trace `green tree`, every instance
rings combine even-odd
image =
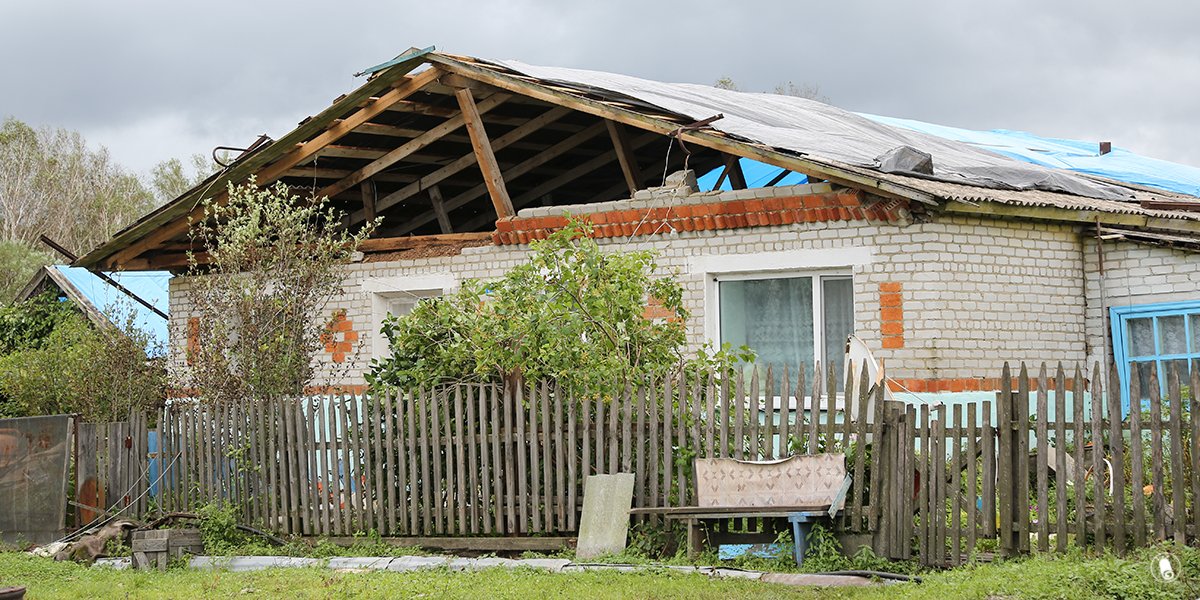
[[[29,247],[19,242],[7,241],[0,240],[0,307],[13,302],[16,296],[31,280],[35,272],[41,267],[53,261],[49,255]]]
[[[282,182],[261,190],[251,181],[246,186],[230,186],[227,204],[205,202],[205,217],[191,224],[190,239],[203,252],[190,255],[191,297],[198,341],[187,371],[192,387],[206,400],[266,399],[300,394],[314,381],[314,358],[321,347],[326,324],[313,319],[342,288],[341,266],[349,262],[359,242],[373,231],[373,223],[354,233],[340,227],[344,215],[330,206],[327,198],[312,199],[294,196]]]
[[[131,312],[127,312],[120,326],[94,326],[66,303],[54,308],[51,296],[22,306],[21,320],[27,324],[36,324],[40,333],[52,322],[52,329],[43,338],[18,341],[12,351],[0,358],[0,417],[78,413],[88,420],[99,422],[122,420],[131,408],[152,408],[160,405],[164,396],[165,372],[162,360],[148,358],[148,347],[154,354],[149,335],[134,326]],[[0,314],[0,332],[4,329],[4,316]]]
[[[178,158],[173,158],[160,162],[152,168],[150,175],[150,186],[154,195],[159,203],[164,203],[174,200],[203,181],[218,170],[218,166],[209,158],[201,154],[193,154],[188,160],[188,165]]]
[[[604,252],[590,236],[590,225],[574,220],[569,226],[532,245],[530,261],[511,270],[502,279],[492,282],[466,281],[458,291],[441,298],[421,300],[408,316],[386,318],[381,332],[389,339],[391,357],[373,361],[368,380],[374,385],[417,386],[463,381],[520,383],[524,381],[554,380],[561,388],[580,395],[611,397],[630,385],[673,374],[684,365],[687,311],[682,304],[682,286],[658,266],[652,251]],[[649,320],[645,315],[648,302],[660,305],[671,318]]]
[[[13,118],[7,118],[0,125],[0,240],[19,243],[35,248],[40,235],[47,235],[78,254],[84,252],[109,239],[114,233],[154,207],[154,199],[135,175],[116,165],[105,148],[92,149],[79,133],[63,129],[35,128]]]

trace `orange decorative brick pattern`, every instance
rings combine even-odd
[[[602,238],[648,235],[673,231],[717,230],[814,222],[865,220],[889,222],[898,222],[905,205],[899,202],[877,203],[864,203],[862,191],[854,191],[756,199],[719,201],[710,203],[600,212],[576,215],[594,226],[593,237]],[[497,221],[493,240],[498,245],[526,244],[533,240],[544,239],[552,232],[565,226],[568,218],[562,216],[510,217]]]
[[[193,365],[200,348],[200,325],[198,317],[190,317],[187,321],[185,356],[186,365]]]
[[[901,379],[888,381],[889,389],[894,392],[910,391],[919,393],[952,392],[973,392],[982,391],[987,392],[999,390],[1001,382],[1001,378],[979,378],[957,378],[941,379],[937,378],[917,379]],[[1020,379],[1015,377],[1010,381],[1011,389],[1015,390],[1019,388]],[[1031,377],[1028,382],[1031,390],[1036,389],[1036,379]],[[1072,379],[1068,379],[1066,390],[1071,391],[1073,387]]]
[[[903,315],[902,284],[898,282],[884,282],[879,284],[880,297],[882,347],[886,349],[899,349],[904,347],[904,332]]]
[[[326,329],[322,334],[321,338],[325,351],[332,355],[332,360],[336,363],[344,362],[347,354],[353,351],[353,346],[359,337],[358,332],[354,330],[352,321],[346,317],[346,310],[340,310],[335,312],[326,325]]]

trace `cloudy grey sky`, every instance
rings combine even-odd
[[[245,145],[261,132],[277,138],[361,82],[350,75],[414,46],[491,58],[619,72],[658,80],[709,83],[729,75],[745,90],[768,90],[785,81],[815,85],[841,108],[977,129],[1018,129],[1049,136],[1102,140],[1159,158],[1199,165],[1200,96],[1200,4],[1089,0],[938,1],[740,2],[694,0],[685,2],[512,0],[411,2],[211,0],[187,4],[162,1],[21,1],[0,3],[0,114],[35,124],[77,129],[92,143],[105,145],[125,166],[143,173],[160,160],[208,152],[216,145]]]

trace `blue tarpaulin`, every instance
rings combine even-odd
[[[127,316],[132,312],[134,326],[150,335],[152,348],[150,352],[165,352],[168,340],[168,325],[167,320],[130,298],[125,294],[86,269],[55,264],[56,269],[100,312],[116,325],[123,326]],[[164,313],[169,314],[168,302],[170,273],[161,271],[121,272],[108,273],[111,278]]]
[[[1099,155],[1099,142],[1040,137],[1026,132],[1005,130],[978,131],[939,125],[913,120],[862,114],[860,115],[882,124],[964,143],[1024,162],[1051,168],[1099,176],[1119,181],[1200,197],[1200,168],[1139,155],[1114,145],[1110,153]],[[747,159],[740,160],[749,187],[764,187],[783,169]],[[712,190],[724,167],[720,167],[705,174],[698,180],[702,190]],[[775,185],[791,185],[808,182],[804,176],[792,173]],[[730,185],[727,177],[720,189],[729,191]]]

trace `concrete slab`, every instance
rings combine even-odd
[[[100,558],[96,559],[92,566],[97,567],[110,568],[119,570],[123,570],[131,568],[131,558],[127,557],[117,557],[115,558]]]
[[[760,580],[767,583],[775,583],[799,586],[828,587],[856,587],[884,585],[880,582],[876,582],[864,577],[843,575],[826,575],[795,573],[767,573],[762,575]]]
[[[539,559],[523,559],[516,562],[521,566],[542,570],[547,570],[553,572],[561,572],[572,561],[565,559],[541,558]]]
[[[634,476],[630,472],[606,475],[594,475],[586,477],[582,516],[580,521],[578,543],[575,555],[582,560],[609,554],[621,553],[626,547],[629,523],[629,512],[632,502],[634,483]]]
[[[387,569],[391,571],[411,571],[423,569],[431,569],[449,566],[450,558],[438,556],[407,556],[393,559],[388,566]]]
[[[473,559],[470,566],[470,570],[478,570],[492,568],[516,568],[521,565],[521,561],[511,559],[496,557],[485,557]]]
[[[717,568],[713,570],[713,576],[723,578],[733,578],[755,580],[759,580],[764,576],[763,572],[734,569]]]
[[[335,570],[385,570],[394,559],[391,557],[336,557],[328,559],[328,567]]]
[[[238,572],[254,571],[275,568],[290,568],[323,566],[325,561],[320,559],[297,557],[269,556],[237,556],[227,557],[195,556],[188,562],[192,568],[203,569],[217,569]]]

